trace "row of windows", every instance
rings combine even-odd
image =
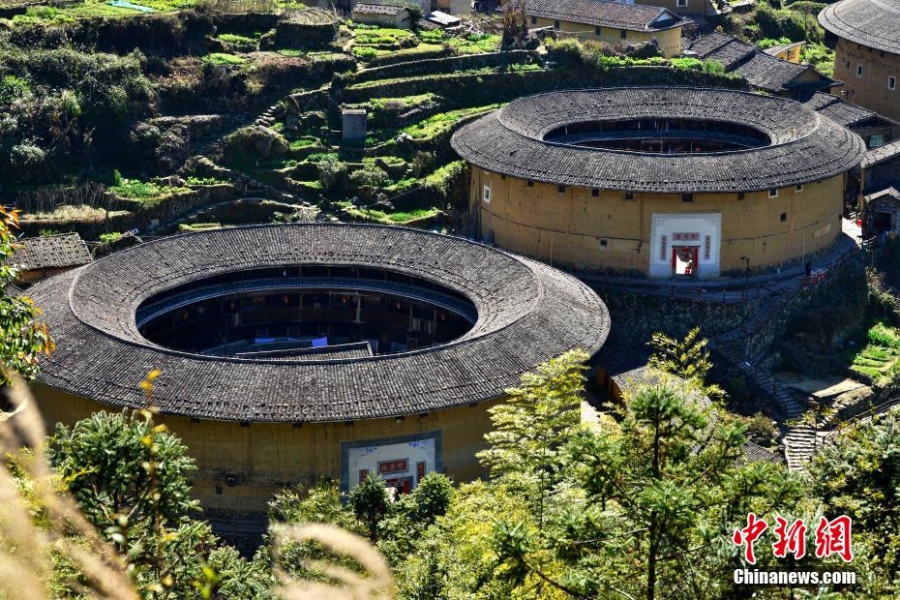
[[[888,89],[893,91],[896,90],[897,84],[897,80],[895,76],[889,76],[888,78],[887,85]],[[856,75],[861,78],[864,74],[864,68],[862,64],[857,64]],[[846,63],[846,68],[850,69],[851,65],[849,60]]]
[[[491,187],[488,185],[483,185],[483,202],[489,204],[491,201]],[[682,194],[682,202],[694,202],[694,194]],[[777,198],[779,195],[779,189],[770,189],[768,192],[768,198]],[[624,200],[633,200],[634,196],[633,192],[624,192]],[[591,191],[592,197],[600,197],[600,190],[594,187]],[[796,193],[803,192],[804,186],[801,184],[794,187]],[[737,194],[738,200],[742,200],[746,197],[744,191]],[[564,193],[567,187],[561,185],[557,187],[559,193]],[[527,186],[533,188],[534,181],[528,179]]]

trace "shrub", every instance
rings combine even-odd
[[[324,158],[316,163],[318,168],[319,180],[324,190],[329,191],[341,189],[347,169],[346,164],[340,161],[336,154],[328,155]]]
[[[350,180],[352,184],[358,188],[364,187],[377,188],[381,187],[389,180],[388,175],[382,168],[373,165],[356,170],[350,174]]]

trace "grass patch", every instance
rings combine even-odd
[[[401,225],[428,219],[433,218],[440,214],[440,210],[434,207],[425,209],[416,209],[409,211],[405,211],[388,213],[383,211],[370,209],[359,209],[348,202],[346,203],[340,203],[345,213],[358,219],[385,224]]]
[[[188,188],[161,186],[155,182],[143,182],[136,180],[123,179],[120,184],[107,188],[112,192],[121,198],[141,200],[154,200],[169,196],[181,191],[190,191]]]
[[[202,58],[202,61],[212,64],[219,65],[241,65],[247,62],[247,59],[233,54],[223,53],[210,53]]]
[[[311,146],[312,146],[318,143],[318,139],[304,138],[299,138],[301,139],[294,140],[290,142],[290,150],[296,150]]]
[[[488,53],[497,51],[500,45],[501,40],[501,36],[490,34],[472,34],[461,37],[456,37],[452,38],[447,42],[454,53],[459,55]]]
[[[433,115],[417,124],[405,128],[401,131],[408,134],[414,139],[426,139],[431,138],[453,128],[458,122],[467,117],[487,112],[502,107],[502,103],[485,106],[466,108]]]
[[[881,323],[877,323],[868,330],[866,337],[868,343],[864,346],[845,350],[840,356],[851,364],[852,370],[870,377],[875,384],[884,386],[891,385],[900,377],[900,366],[898,362],[900,358],[900,330]]]
[[[142,16],[148,14],[174,12],[195,7],[197,0],[129,0],[130,4],[141,7],[152,9],[152,13],[148,13],[122,6],[113,6],[105,0],[86,0],[82,2],[61,7],[43,6],[30,7],[24,15],[17,15],[12,19],[14,23],[24,24],[45,23],[49,22],[58,23],[72,22],[77,19],[98,18],[125,18]]]

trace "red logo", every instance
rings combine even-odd
[[[836,555],[846,562],[853,561],[852,544],[852,519],[847,516],[841,516],[829,521],[825,516],[821,517],[815,530],[815,556],[820,559]],[[798,519],[789,524],[788,520],[776,515],[773,531],[777,539],[772,545],[774,557],[784,558],[791,554],[798,560],[806,556],[806,536],[808,529],[803,519]],[[756,564],[755,544],[769,527],[765,521],[758,518],[755,513],[748,513],[746,527],[735,530],[732,536],[732,541],[735,545],[744,547],[744,558],[750,564]]]

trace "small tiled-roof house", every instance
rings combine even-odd
[[[17,279],[18,283],[27,285],[73,268],[87,264],[92,261],[91,255],[80,235],[76,233],[28,238],[17,241],[18,247],[13,254],[10,262],[18,270]]]
[[[675,13],[662,8],[620,3],[604,0],[526,0],[525,9],[531,27],[551,27],[561,35],[577,37],[583,40],[593,40],[611,43],[637,44],[655,42],[664,56],[669,57],[681,55],[681,30],[687,21]]]
[[[410,10],[402,6],[360,2],[355,5],[350,16],[354,22],[368,24],[381,25],[404,29],[408,29],[412,27],[412,16]]]
[[[720,33],[711,33],[692,42],[689,49],[693,55],[705,60],[713,60],[722,64],[727,71],[744,77],[755,89],[785,97],[796,97],[799,93],[826,90],[838,84],[836,81],[823,75],[810,66],[786,61],[770,55],[752,45]]]

